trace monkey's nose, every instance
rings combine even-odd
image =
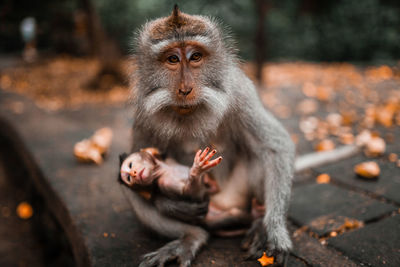
[[[135,170],[131,170],[129,174],[134,178],[136,177],[137,173]]]
[[[193,88],[187,88],[183,89],[179,89],[179,94],[185,96],[186,96],[191,93],[191,92]]]

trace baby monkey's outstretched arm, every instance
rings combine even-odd
[[[200,192],[206,185],[208,193],[214,193],[218,190],[218,186],[216,182],[207,175],[205,175],[207,171],[216,166],[223,160],[221,156],[215,159],[211,160],[214,155],[218,152],[214,149],[210,152],[210,148],[208,147],[202,151],[203,150],[198,150],[194,158],[194,162],[190,170],[189,174],[189,178],[183,190],[185,196],[187,194],[195,194]]]

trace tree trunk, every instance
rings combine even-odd
[[[121,53],[114,40],[110,39],[107,35],[101,24],[100,18],[91,0],[81,0],[82,7],[87,16],[88,34],[91,50],[91,54],[99,59],[101,66],[96,76],[89,82],[88,87],[95,90],[101,89],[106,90],[110,89],[115,85],[126,85],[127,81],[121,67]]]

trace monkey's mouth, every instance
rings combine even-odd
[[[196,108],[196,106],[190,105],[182,105],[178,106],[172,106],[172,109],[176,112],[181,115],[186,115],[192,113]]]

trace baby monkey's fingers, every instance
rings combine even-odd
[[[200,156],[202,152],[203,151],[199,149],[196,154],[194,160],[194,162],[200,162]]]
[[[203,171],[209,170],[209,169],[218,165],[222,161],[222,157],[221,156],[213,160],[206,162],[202,167]]]
[[[209,147],[206,147],[202,152],[199,158],[199,161],[204,161],[204,160],[210,149]]]
[[[210,153],[205,156],[201,163],[203,163],[203,165],[207,164],[210,159],[215,155],[217,151],[214,149],[210,152]]]

